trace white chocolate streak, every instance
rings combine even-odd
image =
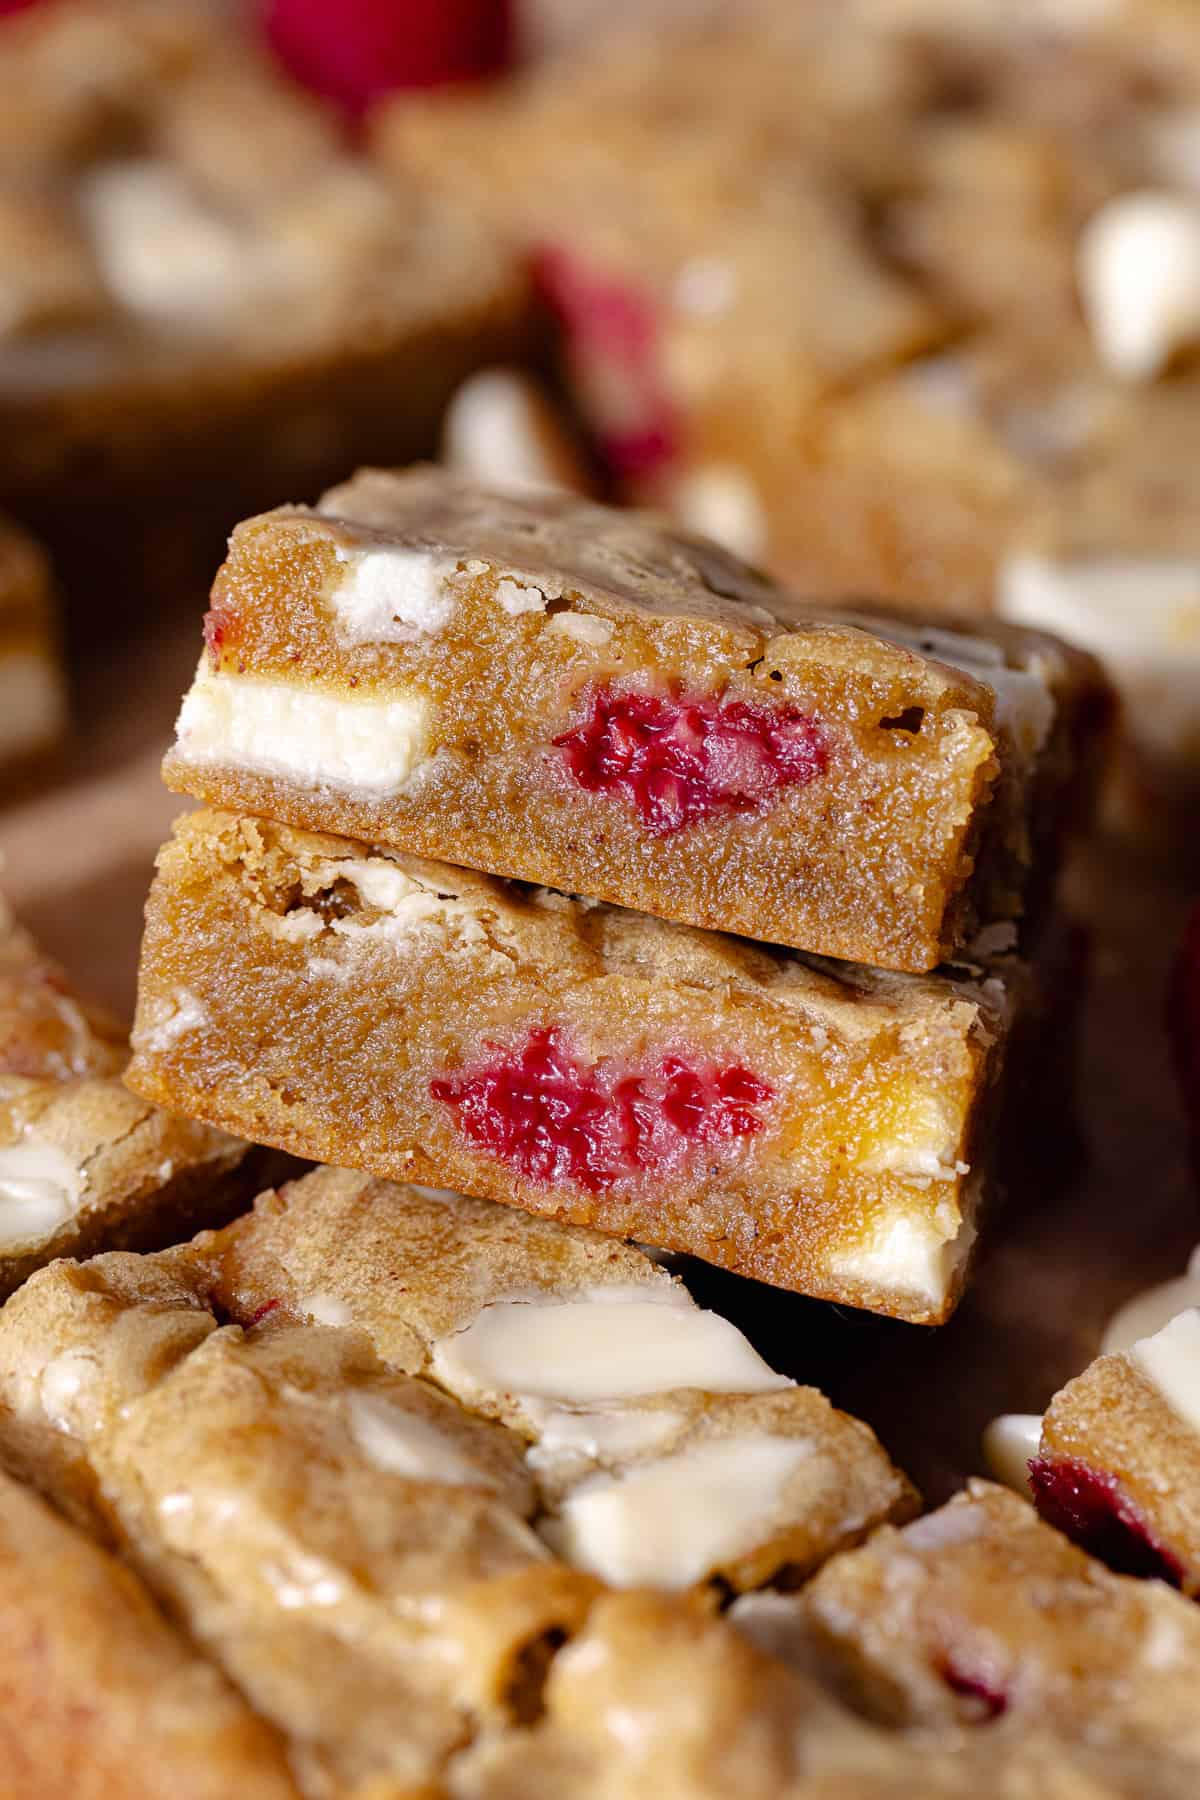
[[[245,675],[214,673],[204,661],[184,701],[177,725],[177,752],[183,760],[196,765],[222,765],[286,779],[309,789],[329,788],[370,795],[392,794],[402,788],[424,756],[429,726],[429,704],[417,696],[342,695],[323,692],[298,683]]]
[[[666,1392],[676,1388],[698,1388],[713,1392],[765,1392],[791,1385],[768,1368],[741,1333],[720,1315],[698,1309],[684,1291],[666,1283],[592,1288],[576,1298],[503,1300],[487,1305],[465,1329],[438,1341],[432,1356],[435,1376],[460,1397],[506,1394],[578,1406]]]

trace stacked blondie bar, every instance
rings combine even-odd
[[[166,779],[214,808],[185,817],[161,855],[147,918],[130,1084],[144,1097],[257,1142],[389,1180],[431,1183],[692,1256],[782,1287],[927,1324],[946,1319],[960,1294],[994,1172],[1003,1069],[1034,1009],[1059,845],[1085,803],[1107,692],[1092,660],[1037,632],[805,606],[711,543],[568,497],[503,498],[430,469],[362,473],[312,507],[286,507],[239,526],[214,589],[203,660],[183,706]]]

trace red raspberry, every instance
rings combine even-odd
[[[513,53],[513,8],[510,0],[339,0],[266,0],[265,27],[272,46],[291,74],[309,89],[332,100],[353,116],[361,115],[374,100],[393,90],[423,88],[482,79],[508,67]]]
[[[1111,1473],[1093,1469],[1078,1459],[1040,1456],[1029,1461],[1030,1481],[1037,1510],[1044,1520],[1118,1573],[1161,1579],[1179,1588],[1184,1568],[1174,1553],[1158,1542],[1150,1528]]]
[[[623,793],[634,803],[648,832],[663,837],[719,811],[752,811],[762,806],[782,787],[808,783],[822,774],[828,763],[827,738],[818,723],[795,707],[687,699],[600,687],[593,691],[582,723],[554,740],[573,779],[589,792]]]
[[[722,1068],[706,1057],[665,1056],[655,1067],[621,1067],[607,1060],[588,1065],[572,1052],[557,1029],[533,1029],[522,1044],[496,1052],[485,1064],[432,1081],[429,1088],[435,1099],[455,1109],[461,1129],[477,1146],[538,1183],[568,1182],[595,1193],[638,1174],[665,1175],[683,1166],[697,1149],[710,1156],[729,1152],[736,1143],[765,1129],[759,1110],[774,1094],[768,1084],[737,1063]]]

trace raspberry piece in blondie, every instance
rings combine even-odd
[[[182,708],[167,783],[212,802],[646,909],[654,915],[907,971],[926,971],[961,946],[979,924],[1020,914],[1034,867],[1043,886],[1064,818],[1084,816],[1074,775],[1089,756],[1083,699],[1103,686],[1094,665],[1040,634],[1001,629],[983,636],[897,617],[811,612],[716,547],[643,519],[561,496],[502,497],[426,468],[399,474],[364,472],[312,509],[287,508],[240,525],[214,588],[206,655]]]
[[[1179,1313],[1159,1330],[1114,1353],[1101,1356],[1056,1395],[1045,1416],[1039,1456],[1031,1468],[1037,1506],[1047,1519],[1118,1569],[1161,1578],[1191,1594],[1200,1593],[1200,1408],[1197,1398],[1197,1371],[1200,1367],[1200,1310],[1193,1306]]]
[[[147,916],[130,1082],[144,1096],[298,1154],[396,1179],[430,1181],[694,1255],[774,1284],[928,1323],[948,1317],[962,1289],[991,1165],[990,1124],[1006,1042],[1032,988],[1029,967],[1012,955],[923,978],[832,964],[263,820],[202,811],[184,819],[162,854]]]
[[[55,1257],[123,1245],[163,1243],[226,1217],[249,1195],[262,1159],[250,1155],[248,1146],[211,1127],[171,1115],[134,1097],[118,1078],[128,1058],[128,1043],[115,1023],[73,996],[61,971],[14,920],[0,896],[0,1296],[9,1293],[27,1274]]]
[[[525,1459],[537,1482],[545,1536],[567,1560],[618,1585],[750,1587],[785,1574],[796,1580],[879,1520],[908,1516],[915,1497],[866,1427],[834,1410],[820,1394],[775,1374],[728,1321],[694,1305],[683,1286],[637,1249],[583,1229],[456,1195],[325,1169],[261,1197],[250,1215],[196,1241],[187,1260],[221,1312],[249,1325],[269,1306],[274,1320],[334,1316],[348,1329],[365,1332],[384,1361],[434,1380],[467,1407],[502,1420],[530,1445]]]

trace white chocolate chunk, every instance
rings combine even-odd
[[[443,426],[441,461],[451,470],[482,485],[510,493],[563,489],[587,496],[592,487],[565,428],[549,398],[531,377],[515,370],[494,367],[474,374],[458,388],[449,406]]]
[[[83,1185],[83,1174],[77,1163],[58,1146],[28,1137],[0,1150],[0,1249],[7,1250],[48,1239],[78,1211]]]
[[[424,756],[429,726],[429,705],[417,696],[334,695],[281,680],[214,672],[203,662],[185,699],[177,724],[176,751],[183,760],[198,765],[220,764],[285,779],[311,789],[327,788],[372,795],[392,794],[402,788]]]
[[[1156,378],[1177,351],[1200,338],[1200,209],[1193,198],[1165,191],[1147,190],[1121,196],[1108,202],[1087,224],[1078,242],[1077,270],[1081,301],[1100,358],[1116,375],[1139,382]]]
[[[62,728],[65,710],[62,682],[51,656],[30,650],[19,650],[0,656],[0,760],[15,758],[50,742]]]
[[[598,648],[610,643],[615,629],[610,621],[594,615],[570,611],[555,614],[547,623],[546,629],[551,635],[565,636],[585,645]]]
[[[137,1047],[158,1053],[167,1050],[180,1038],[204,1028],[209,1023],[209,1015],[203,1003],[188,989],[176,986],[166,1000],[156,1002],[134,1035]]]
[[[892,620],[847,612],[838,619],[871,632],[893,644],[967,672],[993,691],[996,723],[1007,730],[1020,752],[1029,758],[1042,749],[1052,729],[1057,707],[1047,681],[1036,666],[1024,669],[1008,667],[1003,649],[995,642],[932,627],[909,628]]]
[[[337,548],[338,561],[347,565],[346,573],[329,598],[341,640],[347,644],[409,642],[423,636],[436,635],[450,622],[457,600],[448,579],[454,572],[455,562],[418,550],[393,548],[362,551]]]
[[[672,488],[672,509],[684,527],[708,538],[747,561],[756,562],[765,557],[769,548],[769,529],[766,511],[755,482],[746,470],[734,463],[705,463],[685,473]]]
[[[133,313],[157,322],[198,327],[224,324],[235,309],[260,290],[269,273],[263,250],[220,214],[199,203],[180,174],[165,162],[133,160],[100,165],[81,179],[78,201],[103,278],[114,297]]]
[[[682,1423],[680,1415],[670,1409],[636,1410],[613,1409],[576,1411],[552,1407],[536,1420],[539,1427],[538,1441],[527,1453],[528,1464],[536,1470],[547,1470],[563,1463],[576,1461],[625,1462],[662,1448]]]
[[[908,1295],[937,1307],[944,1303],[975,1237],[974,1226],[950,1209],[938,1209],[937,1215],[900,1213],[884,1217],[871,1235],[852,1249],[843,1249],[829,1259],[830,1272],[839,1278],[856,1280],[882,1292]]]
[[[1026,552],[1011,557],[998,575],[997,604],[1002,617],[1050,630],[1094,651],[1110,667],[1125,700],[1128,726],[1141,742],[1169,757],[1186,751],[1195,741],[1200,712],[1200,561],[1185,559],[1094,558],[1056,561]]]
[[[1200,1432],[1200,1308],[1192,1307],[1179,1314],[1158,1332],[1133,1344],[1127,1353],[1131,1361],[1153,1384],[1175,1413],[1194,1430]]]
[[[353,1440],[375,1468],[417,1481],[454,1485],[493,1485],[447,1435],[430,1422],[375,1394],[354,1391],[346,1400]]]
[[[75,1403],[85,1398],[98,1373],[97,1359],[89,1350],[73,1349],[64,1352],[45,1364],[38,1379],[38,1394],[44,1414],[56,1428],[71,1433],[75,1432]]]
[[[1120,1308],[1106,1327],[1101,1346],[1103,1354],[1128,1350],[1137,1340],[1154,1334],[1186,1308],[1200,1306],[1200,1246],[1193,1253],[1185,1275],[1142,1291]]]
[[[1043,1422],[1041,1415],[1027,1414],[998,1415],[985,1429],[982,1442],[983,1451],[988,1467],[997,1480],[1026,1497],[1031,1497],[1028,1462],[1038,1454]]]
[[[508,615],[514,617],[531,612],[544,612],[547,604],[547,596],[536,586],[525,584],[511,577],[505,577],[498,582],[494,591],[494,599]]]
[[[435,1343],[432,1366],[439,1381],[460,1397],[505,1394],[582,1406],[691,1387],[713,1392],[766,1392],[792,1385],[769,1369],[740,1332],[721,1316],[697,1308],[684,1291],[664,1282],[660,1289],[651,1284],[592,1288],[576,1298],[558,1301],[541,1298],[502,1300],[485,1306],[468,1327]]]
[[[302,1298],[299,1303],[299,1308],[310,1319],[319,1324],[337,1328],[345,1327],[352,1322],[353,1314],[349,1305],[336,1295],[322,1289]]]
[[[785,1485],[813,1453],[810,1442],[755,1432],[700,1445],[677,1455],[642,1464],[619,1476],[601,1474],[585,1479],[566,1498],[559,1518],[542,1529],[551,1546],[569,1562],[617,1586],[688,1587],[761,1543],[779,1513]]]

